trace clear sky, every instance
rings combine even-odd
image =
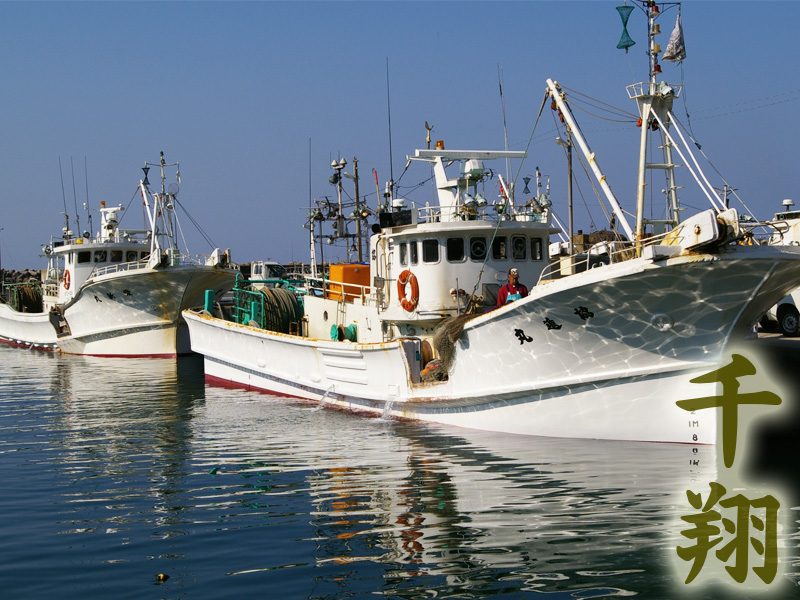
[[[372,169],[377,171],[381,189],[392,172],[398,180],[413,149],[425,147],[425,120],[448,148],[503,149],[505,143],[499,82],[502,71],[509,148],[525,150],[549,79],[629,112],[636,112],[624,86],[646,79],[645,18],[637,8],[627,27],[636,44],[627,54],[616,48],[623,28],[614,1],[560,1],[346,2],[0,2],[2,97],[0,104],[0,246],[3,269],[42,268],[41,247],[62,230],[65,202],[74,227],[75,205],[86,228],[85,201],[95,210],[102,199],[109,205],[130,204],[145,161],[156,162],[162,150],[168,162],[180,161],[182,182],[179,199],[216,245],[232,249],[233,260],[308,260],[308,233],[303,227],[311,198],[336,197],[336,189],[328,182],[333,158],[358,159],[361,189],[371,207],[377,204]],[[686,85],[674,112],[687,122],[713,164],[760,219],[771,218],[786,197],[797,201],[798,69],[799,2],[742,2],[688,0],[681,8],[688,55],[682,66],[664,62],[665,79]],[[638,130],[633,123],[598,120],[579,112],[578,118],[618,198],[627,210],[634,207]],[[513,171],[531,175],[537,166],[550,177],[556,213],[566,219],[566,163],[548,107],[534,132],[527,161]],[[577,187],[576,224],[587,231],[608,226],[584,177]],[[417,164],[400,179],[401,195],[420,204],[430,199],[430,190],[415,189],[431,172]],[[181,221],[192,253],[208,253],[210,249],[185,216]],[[705,209],[708,205],[688,180],[680,198],[689,206]],[[661,44],[665,47],[678,9],[663,12]],[[132,207],[121,225],[140,228],[141,211]],[[593,217],[581,216],[584,199]],[[352,181],[346,179],[346,192],[352,196]]]

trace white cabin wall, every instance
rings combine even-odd
[[[387,262],[389,267],[386,277],[389,281],[390,299],[385,318],[401,321],[413,321],[436,319],[457,314],[465,306],[465,299],[460,302],[453,291],[462,290],[469,296],[474,292],[493,304],[500,286],[506,284],[508,270],[513,267],[520,271],[520,281],[530,289],[537,283],[541,273],[548,265],[548,238],[538,230],[500,230],[497,237],[505,237],[508,246],[505,260],[492,257],[491,233],[484,230],[460,230],[433,235],[420,231],[413,233],[400,233],[390,236],[392,251]],[[417,278],[420,291],[418,308],[411,313],[400,308],[397,286],[397,279],[400,273],[408,268]],[[464,258],[456,263],[447,259],[447,238],[460,238],[464,240]],[[480,260],[474,260],[470,255],[470,241],[483,237],[489,257],[485,264]],[[525,260],[513,260],[510,247],[512,236],[520,236],[526,241]],[[424,262],[422,245],[423,241],[432,239],[438,241],[438,259],[434,262]],[[406,244],[408,249],[412,243],[417,243],[417,263],[412,265],[410,250],[406,252],[406,264],[401,264],[401,245]],[[531,260],[531,238],[539,239],[540,260]]]

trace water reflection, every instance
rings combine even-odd
[[[59,588],[61,597],[91,597],[93,577],[102,577],[102,597],[141,597],[157,572],[171,577],[159,590],[160,597],[204,598],[237,597],[267,588],[280,590],[283,598],[339,598],[380,594],[396,598],[527,597],[583,598],[638,594],[645,597],[673,597],[674,578],[668,557],[680,534],[675,524],[686,490],[714,478],[714,448],[706,447],[521,437],[359,417],[252,392],[203,386],[201,361],[107,359],[0,352],[0,456],[0,477],[26,486],[9,485],[1,498],[0,578],[16,569],[17,595],[51,595]],[[50,574],[46,581],[33,575],[44,568]]]
[[[316,585],[341,586],[359,583],[367,570],[381,566],[386,585],[422,592],[427,589],[482,595],[507,587],[532,590],[583,589],[633,591],[646,579],[645,589],[669,585],[671,574],[664,554],[679,533],[672,526],[680,496],[692,484],[714,478],[714,448],[531,438],[358,418],[329,411],[317,412],[300,403],[286,406],[286,402],[243,392],[232,402],[231,392],[208,388],[204,421],[195,420],[194,425],[207,431],[230,428],[230,423],[260,422],[264,428],[256,431],[242,425],[215,462],[206,464],[218,474],[239,475],[253,481],[263,503],[303,490],[311,505],[308,523],[312,531],[302,540],[314,542],[313,561],[329,576],[317,575]],[[250,498],[242,506],[253,506]]]

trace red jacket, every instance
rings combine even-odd
[[[519,284],[515,287],[507,283],[499,289],[497,301],[497,308],[508,303],[508,298],[509,294],[519,294],[521,299],[528,295],[528,289],[523,284]]]

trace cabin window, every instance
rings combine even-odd
[[[508,258],[507,249],[507,238],[504,236],[499,236],[494,238],[492,245],[492,258],[496,260],[504,260]]]
[[[91,251],[81,251],[77,253],[77,264],[85,264],[91,261]]]
[[[483,261],[486,257],[487,247],[485,237],[470,237],[470,258],[475,261]]]
[[[526,251],[526,239],[521,236],[514,236],[511,243],[512,259],[515,260],[525,260],[527,252]]]
[[[409,246],[410,264],[414,265],[418,264],[418,245],[416,241],[412,241],[414,242],[409,242]]]
[[[449,262],[461,262],[465,259],[464,238],[448,238],[446,241],[446,257]]]
[[[422,258],[424,263],[437,263],[439,260],[439,243],[437,239],[422,240]]]
[[[112,264],[113,263],[117,263],[122,262],[123,253],[122,250],[111,250],[110,255]]]
[[[130,250],[126,252],[126,261],[128,262],[132,262],[137,261],[137,255],[138,257],[137,251],[130,251]]]
[[[531,260],[539,261],[543,259],[542,248],[542,242],[541,238],[531,238]]]
[[[282,265],[277,264],[273,265],[267,265],[270,277],[277,278],[283,278],[287,276],[287,271]]]
[[[148,251],[142,251],[141,254],[141,259],[144,260],[149,258],[150,254],[150,252]]]
[[[96,250],[94,253],[94,262],[97,263],[105,262],[107,259],[107,252],[104,250]]]
[[[400,265],[405,267],[408,263],[408,254],[407,243],[404,242],[399,244]]]

